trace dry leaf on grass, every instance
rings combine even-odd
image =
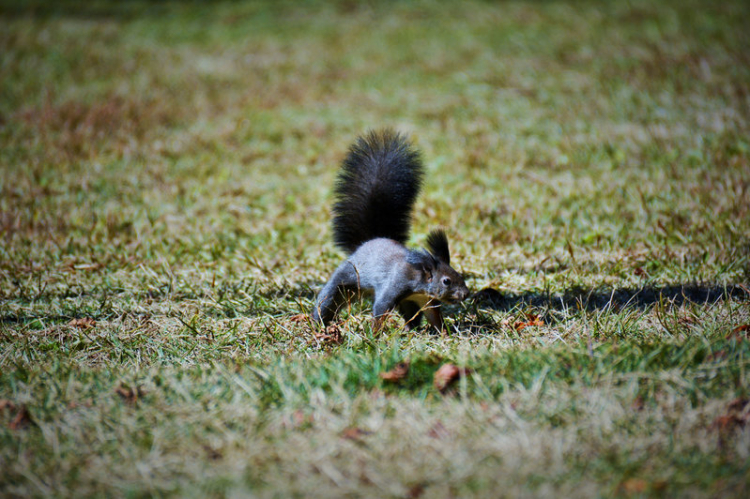
[[[297,314],[290,316],[289,320],[294,323],[299,323],[306,322],[310,319],[308,314],[300,313],[301,314]]]
[[[93,402],[89,399],[87,399],[82,402],[76,401],[70,401],[67,406],[68,409],[75,409],[80,407],[89,408],[93,407]]]
[[[91,318],[86,317],[82,318],[76,318],[71,320],[68,324],[69,326],[76,327],[80,329],[88,329],[92,328],[96,325],[96,321]]]
[[[642,277],[649,277],[649,274],[641,267],[636,267],[633,272],[635,276]]]
[[[210,460],[217,460],[222,459],[223,455],[220,450],[214,448],[206,444],[205,443],[202,447],[206,454],[206,457]]]
[[[452,364],[444,364],[434,373],[434,386],[442,393],[454,382],[461,377],[471,372],[471,370],[466,368],[461,368]]]
[[[543,326],[544,322],[535,314],[528,314],[526,317],[526,321],[520,321],[515,323],[514,327],[516,331],[520,331],[528,327],[539,326]]]
[[[363,437],[372,434],[372,432],[355,427],[349,427],[344,430],[341,435],[342,438],[353,440],[359,440]]]
[[[634,494],[640,494],[644,492],[648,489],[648,484],[645,480],[636,478],[631,478],[624,481],[620,484],[619,489],[622,493],[629,495]]]
[[[726,434],[738,427],[742,427],[745,425],[746,421],[734,414],[725,415],[719,416],[713,421],[712,427],[717,429],[721,435]]]
[[[24,428],[33,423],[30,413],[26,405],[22,405],[17,408],[18,412],[14,418],[7,426],[12,430],[16,430]]]
[[[380,372],[379,377],[385,381],[391,382],[395,382],[399,381],[403,379],[408,375],[410,364],[408,361],[397,363],[392,370],[385,372]]]
[[[442,422],[438,421],[433,424],[431,428],[429,429],[427,434],[432,438],[440,439],[445,438],[448,434],[448,429],[444,426]]]
[[[314,337],[318,342],[323,343],[328,343],[339,344],[339,345],[343,343],[343,336],[338,325],[336,323],[331,325],[327,326],[324,332],[318,332],[314,333]]]
[[[297,429],[302,429],[311,427],[314,423],[314,418],[312,414],[307,414],[303,411],[297,408],[291,415],[287,424],[291,427]]]
[[[13,410],[17,407],[16,406],[12,401],[5,399],[0,399],[0,412],[5,411],[3,410],[7,409],[11,411]]]
[[[635,410],[636,411],[640,411],[644,409],[645,405],[645,401],[643,397],[639,395],[638,394],[631,404],[631,409]]]
[[[421,497],[424,493],[425,489],[424,485],[420,484],[416,484],[409,488],[406,497],[410,499],[415,499]]]
[[[744,324],[734,328],[731,333],[728,334],[726,338],[731,339],[733,338],[737,340],[747,339],[750,334],[750,324]]]
[[[719,416],[712,423],[711,428],[716,429],[719,434],[719,445],[723,446],[735,429],[740,428],[744,428],[750,420],[750,399],[739,398],[732,401],[727,407],[727,413]]]
[[[121,385],[115,391],[115,393],[128,403],[133,404],[137,403],[138,399],[142,397],[144,394],[143,390],[140,387],[132,388]]]

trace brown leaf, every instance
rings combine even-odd
[[[717,430],[718,434],[718,448],[726,448],[727,442],[731,440],[735,430],[744,426],[746,422],[735,414],[730,414],[728,415],[723,415],[716,418],[709,428]]]
[[[0,412],[5,411],[3,410],[7,409],[11,411],[15,409],[16,407],[15,403],[9,400],[5,399],[0,399]]]
[[[527,327],[539,326],[543,326],[544,322],[536,315],[532,314],[528,314],[526,318],[527,320],[523,322],[517,322],[513,325],[517,332]]]
[[[634,275],[640,277],[647,277],[650,275],[641,267],[636,267],[633,272],[634,272]]]
[[[645,480],[636,478],[631,478],[624,481],[620,484],[620,490],[626,494],[639,494],[644,492],[648,489],[648,484]]]
[[[308,428],[312,426],[314,422],[314,418],[312,414],[306,414],[303,410],[298,409],[292,413],[291,418],[291,423],[294,428]]]
[[[127,402],[131,404],[137,403],[138,399],[144,395],[143,391],[140,387],[132,388],[121,385],[114,392],[121,397]]]
[[[717,430],[719,434],[719,445],[723,447],[726,441],[737,428],[744,428],[750,421],[750,399],[738,398],[729,403],[727,407],[727,413],[714,419],[711,428]]]
[[[291,316],[290,319],[291,322],[296,323],[306,322],[310,319],[308,314],[300,313],[301,314],[296,314]]]
[[[644,409],[645,406],[645,402],[642,396],[638,395],[633,401],[631,404],[631,408],[636,411],[640,411]]]
[[[434,373],[434,385],[442,394],[454,382],[461,377],[471,372],[468,368],[460,368],[452,364],[444,364]]]
[[[327,326],[324,332],[316,332],[314,335],[315,340],[322,343],[328,343],[339,344],[339,345],[343,343],[343,336],[338,325],[336,324],[332,324]]]
[[[410,364],[408,361],[398,363],[392,370],[385,372],[380,372],[379,377],[385,381],[391,382],[395,382],[399,381],[403,379],[408,375]]]
[[[728,334],[726,338],[729,339],[735,338],[738,341],[744,339],[748,339],[748,335],[750,334],[750,324],[744,324],[734,328],[731,333]]]
[[[202,447],[206,453],[207,458],[210,460],[216,460],[220,459],[224,456],[223,455],[220,450],[218,450],[206,444],[205,443]]]
[[[91,328],[95,326],[96,322],[94,319],[85,317],[86,318],[76,318],[71,320],[68,324],[70,326],[76,327],[83,330]]]
[[[344,430],[341,435],[342,438],[354,440],[359,440],[363,437],[371,434],[372,432],[355,427],[349,427]]]
[[[410,499],[416,499],[422,496],[425,490],[425,489],[424,485],[420,484],[415,484],[408,490],[407,495],[406,497]]]
[[[448,435],[448,431],[446,427],[438,420],[430,429],[427,434],[432,438],[440,439],[444,438]]]
[[[33,423],[30,413],[26,405],[22,405],[18,408],[18,412],[12,421],[7,426],[12,430],[16,430],[24,428]]]

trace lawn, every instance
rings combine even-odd
[[[429,2],[94,2],[0,0],[0,495],[4,497],[652,497],[743,497],[750,484],[750,24],[750,8],[737,1]],[[425,159],[427,178],[414,214],[411,245],[422,246],[431,228],[444,227],[450,239],[453,265],[465,276],[473,297],[446,309],[446,334],[423,328],[407,332],[398,316],[373,332],[370,302],[353,302],[327,332],[313,326],[308,317],[317,292],[344,257],[331,241],[332,187],[339,164],[356,135],[386,125],[408,134]],[[457,368],[449,379],[437,379],[447,363]]]

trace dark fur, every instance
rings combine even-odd
[[[430,253],[437,258],[443,261],[445,264],[450,265],[450,254],[447,236],[442,229],[434,229],[428,236],[426,243],[427,248]]]
[[[424,169],[420,155],[400,134],[390,129],[379,131],[370,131],[366,136],[360,137],[351,147],[342,165],[334,190],[335,198],[333,224],[334,243],[348,253],[354,252],[362,243],[380,237],[391,239],[405,245],[409,237],[412,209],[423,183]]]

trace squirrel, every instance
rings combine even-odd
[[[312,315],[314,321],[325,326],[332,320],[348,294],[366,292],[374,294],[373,312],[375,331],[379,330],[386,315],[397,308],[408,329],[420,326],[423,314],[432,326],[443,332],[443,324],[440,303],[458,303],[468,296],[469,291],[462,276],[450,266],[450,254],[447,236],[442,229],[433,230],[427,237],[426,250],[412,250],[405,247],[410,231],[412,209],[423,183],[424,169],[420,153],[409,144],[404,136],[389,128],[361,136],[351,146],[341,166],[334,189],[333,232],[335,245],[350,255],[336,270],[318,295]]]

